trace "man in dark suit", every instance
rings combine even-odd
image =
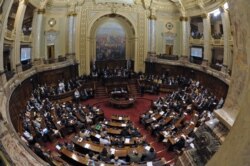
[[[128,155],[130,159],[131,164],[132,162],[136,162],[135,163],[141,162],[142,156],[142,154],[140,154],[135,150],[133,150],[133,153],[128,154]]]
[[[156,154],[154,148],[151,147],[148,152],[147,150],[142,156],[143,161],[152,161],[156,158]]]

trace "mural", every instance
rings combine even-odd
[[[110,20],[110,21],[105,23],[101,25],[97,31],[96,36],[96,60],[98,61],[111,60],[125,60],[126,36],[125,32],[122,26],[119,24]]]

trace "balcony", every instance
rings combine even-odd
[[[190,37],[189,42],[190,40],[190,44],[199,45],[203,45],[204,43],[203,37],[200,38],[196,38]]]
[[[5,33],[5,39],[7,40],[14,41],[15,39],[15,33],[12,29],[12,31],[7,29]],[[22,32],[20,35],[20,41],[24,43],[31,43],[32,41],[32,35],[24,35]]]

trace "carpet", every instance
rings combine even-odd
[[[145,95],[142,97],[137,97],[135,102],[134,105],[128,108],[115,108],[111,106],[108,100],[109,99],[102,99],[100,100],[96,99],[92,99],[84,102],[81,104],[97,106],[103,110],[104,111],[104,115],[106,119],[110,119],[112,115],[122,115],[129,116],[135,127],[139,129],[140,133],[144,136],[146,136],[146,142],[150,144],[155,150],[158,158],[164,157],[167,161],[171,161],[177,157],[175,153],[171,152],[168,152],[166,147],[162,142],[158,142],[158,141],[155,136],[151,135],[151,132],[146,129],[145,129],[143,125],[139,123],[139,119],[140,115],[146,112],[150,109],[152,102],[156,100],[159,96],[155,95]],[[166,94],[160,94],[160,96],[164,96]]]

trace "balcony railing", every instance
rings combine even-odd
[[[204,37],[198,38],[196,38],[190,37],[190,43],[192,44],[196,44],[200,45],[204,43],[203,38]]]
[[[22,32],[21,37],[21,41],[27,43],[31,43],[32,41],[32,35],[31,34],[29,35],[24,35]]]
[[[24,35],[22,32],[20,35],[20,40],[21,42],[30,43],[32,42],[32,35]],[[5,38],[8,40],[14,40],[15,36],[13,29],[12,31],[8,29],[7,29],[5,33]]]
[[[13,36],[12,31],[7,29],[5,32],[5,38],[9,40],[14,40],[14,36],[13,38],[14,34]]]

